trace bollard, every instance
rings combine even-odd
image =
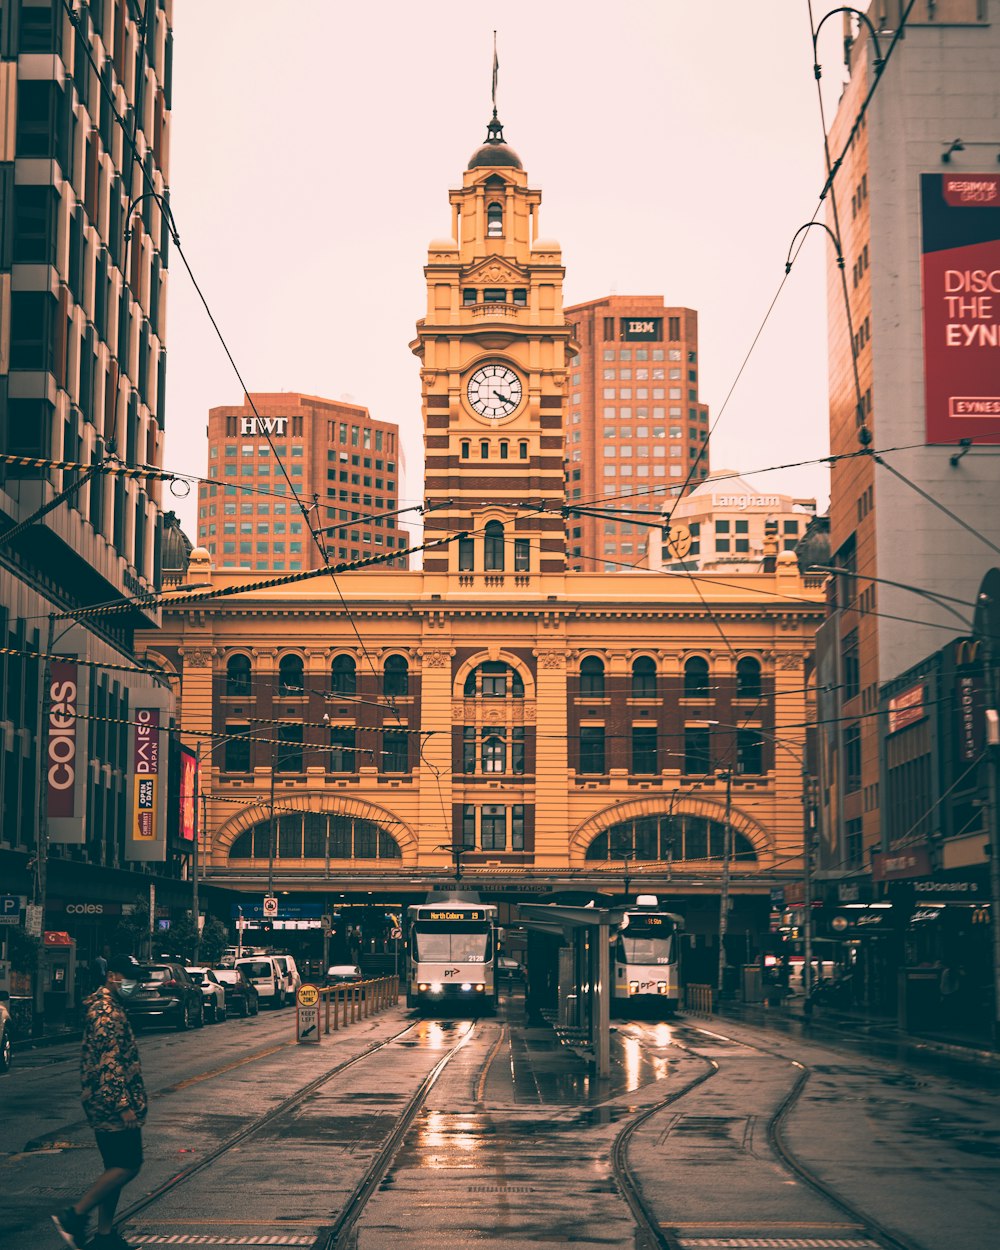
[[[324,995],[325,1001],[325,1024],[324,1031],[325,1035],[329,1035],[331,1031],[330,1008],[330,994],[329,990],[320,991]]]
[[[370,980],[362,983],[362,990],[364,1006],[364,1018],[366,1019],[370,1016],[371,1000],[371,984]]]

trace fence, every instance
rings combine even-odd
[[[351,1023],[377,1013],[397,1004],[399,996],[399,977],[394,975],[365,980],[342,986],[327,987],[320,990],[321,996],[325,1002],[325,1034],[345,1028]]]
[[[707,1016],[712,1016],[714,1009],[714,987],[702,984],[688,984],[685,988],[685,1010],[691,1014]]]

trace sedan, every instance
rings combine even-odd
[[[499,979],[505,979],[511,983],[515,980],[520,980],[524,978],[524,966],[516,959],[511,957],[499,956],[497,963],[497,971]]]
[[[200,987],[193,982],[182,964],[162,961],[154,964],[139,965],[135,973],[135,979],[124,980],[119,994],[127,1016],[134,1026],[146,1022],[171,1024],[179,1030],[202,1026],[204,1022],[203,996]]]
[[[208,967],[191,966],[185,969],[194,983],[200,987],[203,997],[204,1018],[207,1023],[225,1022],[227,1016],[225,988],[217,979],[215,973]]]
[[[215,976],[224,989],[226,1010],[227,1014],[236,1014],[243,1018],[257,1015],[259,1011],[259,995],[255,987],[240,968],[219,968],[214,970]]]
[[[363,980],[363,974],[358,964],[331,965],[327,970],[325,978],[325,985],[329,987],[342,988],[361,984]]]

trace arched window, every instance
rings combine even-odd
[[[656,696],[656,666],[654,660],[649,657],[642,656],[637,658],[632,664],[631,683],[631,693],[633,698],[652,698]]]
[[[595,697],[603,697],[605,693],[605,667],[603,662],[599,657],[589,656],[583,659],[580,666],[580,695]]]
[[[487,207],[487,237],[492,238],[503,237],[503,205],[497,202],[492,202]]]
[[[723,822],[692,815],[663,813],[635,818],[614,825],[596,836],[586,850],[587,861],[658,861],[663,862],[721,860],[725,852],[725,826]],[[739,831],[732,829],[731,860],[738,863],[757,863],[757,856],[751,841]]]
[[[684,664],[684,697],[689,698],[709,698],[709,665],[707,660],[699,656],[692,656]]]
[[[249,696],[251,692],[251,662],[248,656],[242,655],[232,655],[227,662],[226,675],[226,694],[232,696]]]
[[[292,654],[282,656],[279,662],[279,694],[283,696],[304,695],[304,670],[302,657]]]
[[[504,571],[504,532],[503,525],[497,521],[489,521],[484,528],[484,568],[488,571]]]
[[[736,697],[746,699],[759,699],[761,695],[761,667],[759,661],[752,657],[741,657],[737,663],[736,678]]]
[[[506,743],[505,738],[497,732],[489,734],[483,738],[482,743],[481,764],[483,773],[506,773]]]
[[[275,818],[273,826],[269,820],[261,821],[239,835],[234,841],[229,852],[229,860],[255,859],[267,861],[272,851],[276,859],[389,859],[400,860],[402,856],[398,842],[388,830],[370,819],[349,816],[338,813],[285,813]]]
[[[390,655],[385,661],[383,673],[383,694],[387,696],[404,696],[408,694],[408,663],[404,657],[397,655]]]
[[[515,699],[524,699],[524,685],[522,677],[518,671],[503,661],[486,661],[470,672],[465,681],[463,693],[465,697],[472,698],[478,695],[484,698],[506,698],[508,694]]]
[[[331,693],[351,696],[357,692],[357,674],[355,661],[352,656],[341,655],[335,657],[331,665]]]

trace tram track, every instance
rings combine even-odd
[[[919,1243],[901,1238],[819,1178],[789,1146],[782,1132],[782,1127],[806,1088],[813,1071],[808,1064],[781,1051],[759,1044],[700,1029],[709,1037],[738,1045],[795,1066],[800,1072],[768,1119],[766,1127],[767,1141],[784,1169],[846,1217],[852,1227],[851,1245],[880,1247],[884,1250],[925,1250]],[[695,1088],[722,1073],[720,1064],[700,1054],[697,1049],[674,1038],[672,1044],[690,1057],[709,1065],[705,1072],[631,1119],[616,1137],[612,1145],[611,1158],[615,1179],[633,1214],[640,1232],[642,1250],[690,1250],[690,1242],[684,1245],[663,1226],[663,1222],[645,1195],[641,1184],[628,1160],[628,1146],[635,1132],[660,1112],[683,1098]],[[822,1247],[824,1239],[813,1236],[803,1239],[786,1236],[776,1239],[753,1237],[753,1244],[764,1250],[771,1244],[791,1248],[801,1244]],[[746,1235],[741,1237],[722,1239],[735,1244],[747,1244]]]

